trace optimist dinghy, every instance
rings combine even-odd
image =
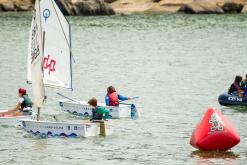
[[[62,99],[64,100],[59,100],[59,105],[61,108],[61,110],[66,112],[71,113],[78,116],[87,117],[92,116],[92,107],[85,101],[74,101],[67,99]],[[98,106],[104,107],[104,108],[108,109],[113,119],[128,118],[135,118],[140,116],[140,113],[133,104],[121,104],[118,106],[106,106],[106,104],[104,103],[98,103]]]
[[[72,89],[71,45],[71,38],[70,25],[59,9],[54,0],[36,0],[35,5],[35,9],[32,21],[29,43],[28,66],[28,81],[32,83],[32,88],[34,99],[34,106],[38,108],[38,112],[37,121],[27,120],[22,120],[23,127],[28,132],[40,135],[59,136],[64,136],[71,137],[69,136],[85,137],[103,135],[103,136],[111,134],[112,130],[108,122],[101,121],[97,122],[79,123],[57,122],[39,121],[40,115],[40,110],[43,105],[45,97],[45,86],[58,87]]]

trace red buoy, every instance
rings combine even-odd
[[[201,150],[220,150],[225,151],[231,148],[240,142],[240,138],[235,129],[232,125],[217,109],[213,108],[208,108],[208,109],[204,116],[202,120],[197,126],[192,135],[190,141],[190,143],[192,146]]]

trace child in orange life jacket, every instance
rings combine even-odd
[[[105,102],[107,106],[119,106],[119,100],[123,101],[132,99],[129,97],[128,97],[118,94],[113,86],[109,86],[107,89],[107,95],[105,97]]]

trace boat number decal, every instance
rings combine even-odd
[[[216,113],[213,113],[210,118],[209,122],[211,125],[210,132],[207,134],[212,134],[221,132],[225,129],[224,128]]]
[[[44,64],[43,65],[44,69],[49,69],[48,73],[50,76],[50,72],[56,71],[55,70],[56,61],[54,59],[50,59],[50,55],[48,53],[48,57],[44,57]]]
[[[44,128],[51,129],[64,129],[63,126],[59,126],[47,125],[48,126],[44,126]],[[39,127],[42,128],[42,126]]]
[[[243,99],[242,98],[234,97],[228,97],[229,102],[230,101],[233,101],[242,102]]]
[[[38,32],[38,28],[37,24],[35,24],[32,30],[32,34],[31,49],[31,63],[33,63],[33,62],[40,54],[39,45],[38,38],[40,34]]]
[[[46,20],[50,17],[51,13],[49,9],[44,9],[43,12],[43,16],[45,20],[46,23]]]
[[[74,130],[83,130],[84,128],[85,127],[75,126],[74,125]]]

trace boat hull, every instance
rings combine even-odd
[[[239,97],[235,95],[233,95],[226,93],[221,94],[218,98],[218,102],[222,105],[234,105],[247,106],[247,97]]]
[[[54,122],[40,121],[26,120],[22,120],[22,125],[25,131],[29,132],[30,133],[44,137],[54,137],[58,136],[67,137],[84,137],[99,136],[100,134],[100,124],[99,122],[77,123]],[[105,122],[106,131],[106,135],[108,135],[112,134],[112,129],[109,124],[109,122]]]
[[[18,127],[22,127],[22,123],[21,120],[23,120],[27,119],[32,120],[36,119],[36,114],[32,114],[34,115],[21,116],[9,117],[0,117],[0,125],[13,126]],[[0,112],[4,112],[5,111],[0,111]]]
[[[59,104],[61,108],[62,111],[68,112],[79,116],[88,117],[92,116],[92,107],[84,101],[85,102],[81,101],[76,102],[65,99],[63,100],[59,100]],[[99,103],[98,105],[103,107],[109,110],[111,115],[113,119],[126,118],[130,118],[131,116],[131,105],[122,105],[122,103],[119,107],[113,106],[107,106],[103,103]],[[141,116],[140,115],[140,113],[138,109],[137,111],[137,117]]]

